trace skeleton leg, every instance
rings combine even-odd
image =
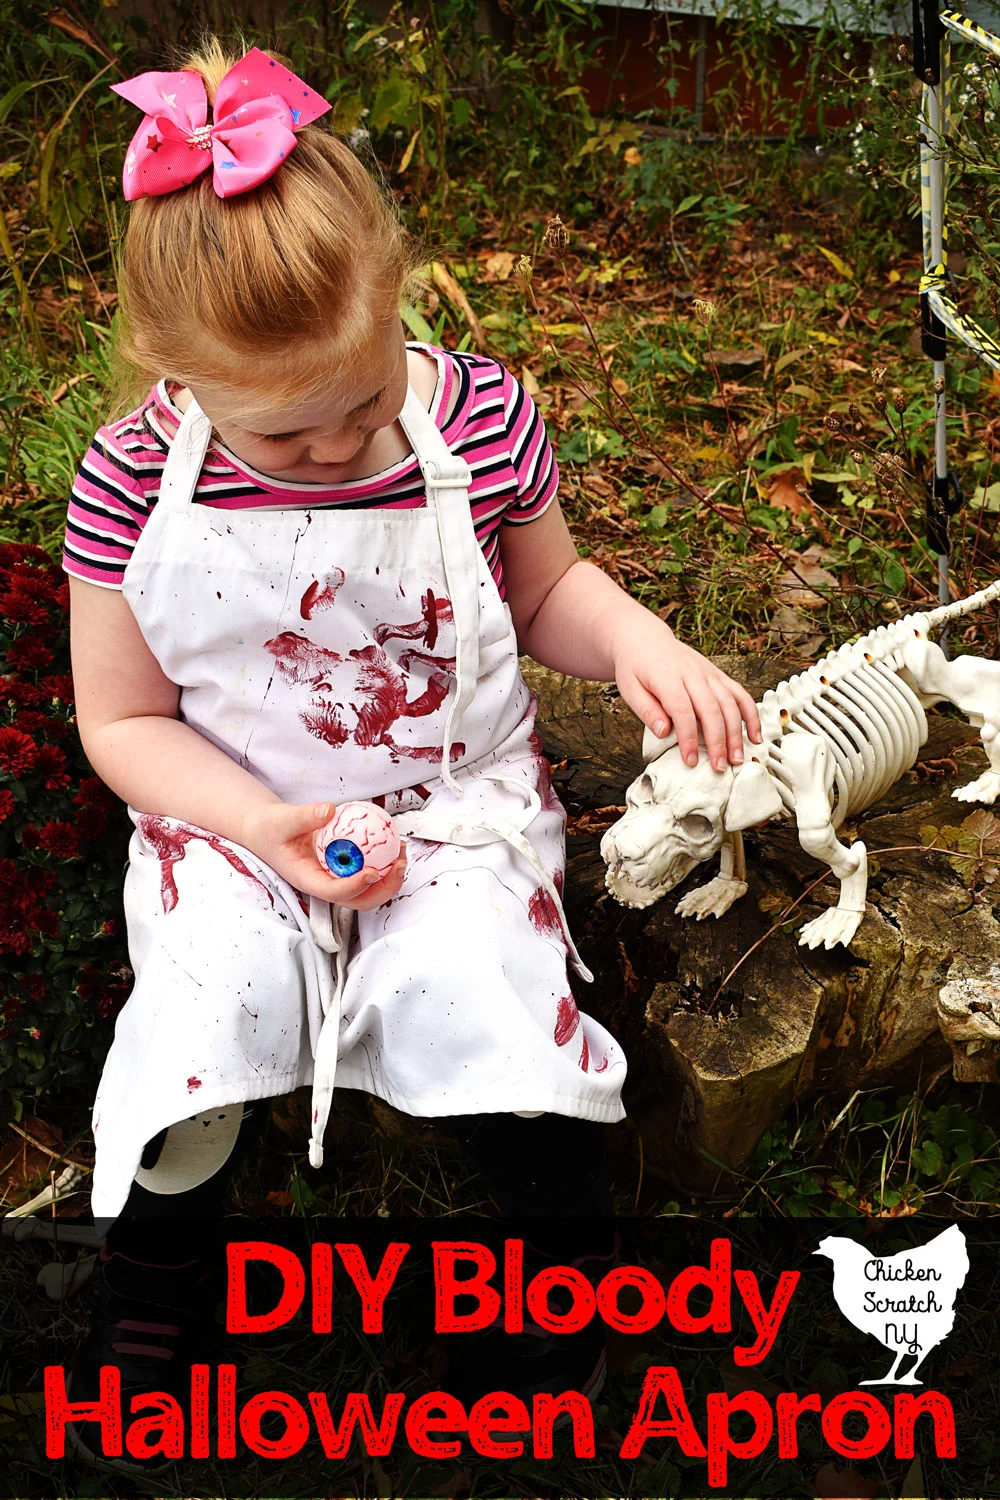
[[[735,832],[728,835],[721,848],[719,875],[704,885],[688,893],[675,907],[676,914],[701,920],[710,915],[717,918],[724,914],[736,900],[745,894],[747,889],[742,833]]]
[[[939,646],[916,634],[904,649],[904,661],[917,691],[934,699],[943,698],[953,703],[967,715],[971,724],[980,727],[980,736],[989,761],[989,769],[974,781],[951,793],[957,800],[994,803],[1000,792],[1000,662],[969,656],[962,656],[949,661]]]
[[[826,949],[851,942],[864,915],[867,884],[867,861],[865,844],[858,840],[849,848],[839,842],[831,818],[831,791],[836,766],[828,746],[819,736],[793,731],[782,738],[779,752],[782,778],[792,790],[799,842],[804,851],[828,864],[842,884],[838,905],[809,922],[801,930],[799,942],[813,949],[822,944]]]

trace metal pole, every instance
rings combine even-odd
[[[925,271],[945,264],[946,167],[944,158],[948,81],[946,75],[942,25],[938,19],[937,0],[914,0],[914,70],[923,85],[921,116],[921,174],[929,198],[924,226]],[[945,328],[931,307],[926,293],[921,298],[922,351],[932,362],[934,389],[935,435],[934,479],[928,486],[926,525],[929,545],[937,554],[938,599],[942,604],[950,600],[949,575],[951,492],[947,453],[946,403],[946,353]],[[947,652],[947,633],[943,631],[939,644]]]

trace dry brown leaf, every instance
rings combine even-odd
[[[639,981],[632,963],[627,952],[624,942],[619,941],[618,945],[619,955],[619,964],[621,971],[626,998],[631,998],[639,993]]]
[[[812,609],[821,607],[828,599],[816,589],[835,590],[839,582],[825,569],[812,559],[804,556],[795,560],[791,569],[783,574],[777,582],[776,593],[779,602],[793,607]]]
[[[813,514],[813,508],[808,492],[805,477],[800,468],[793,468],[774,477],[766,492],[766,500],[771,506],[788,510],[792,515]]]
[[[474,341],[479,349],[486,348],[486,334],[478,317],[470,305],[465,293],[451,274],[441,262],[435,261],[432,265],[432,277],[434,282],[449,300],[460,309],[470,330]]]
[[[486,279],[490,281],[505,281],[511,276],[516,260],[514,253],[509,251],[498,251],[490,254],[484,264]]]

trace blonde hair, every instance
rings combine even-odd
[[[296,132],[296,146],[272,177],[252,191],[221,200],[215,193],[210,169],[184,189],[133,203],[119,263],[119,325],[115,355],[132,393],[165,376],[186,385],[248,393],[247,411],[270,410],[306,399],[335,373],[344,375],[361,365],[372,340],[396,324],[399,297],[416,263],[415,253],[385,194],[347,144],[317,123]],[[213,37],[181,64],[203,76],[210,105],[225,73],[238,61]]]

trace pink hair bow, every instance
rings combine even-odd
[[[122,174],[125,200],[162,195],[186,186],[212,165],[214,190],[221,198],[249,191],[271,176],[296,144],[294,131],[314,122],[332,106],[282,65],[255,47],[224,76],[216,92],[212,124],[207,123],[208,103],[203,79],[197,71],[146,72],[111,88],[146,113],[130,144]]]

